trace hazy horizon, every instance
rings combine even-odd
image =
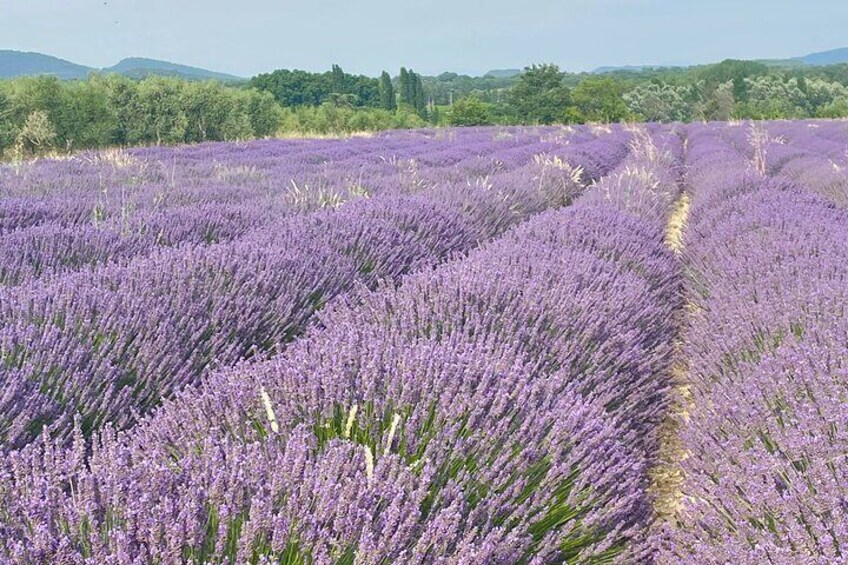
[[[739,3],[729,0],[684,2],[668,0],[528,0],[521,3],[491,0],[484,9],[463,3],[440,0],[406,2],[403,8],[387,0],[360,2],[355,11],[339,0],[287,1],[245,0],[233,11],[231,2],[189,0],[178,4],[161,0],[67,0],[60,5],[42,0],[0,0],[0,48],[39,52],[98,68],[110,66],[127,57],[145,57],[170,61],[246,77],[284,67],[322,72],[335,62],[349,72],[372,75],[406,66],[426,75],[449,71],[477,75],[493,69],[520,68],[535,62],[555,62],[568,71],[590,70],[603,66],[684,64],[701,64],[727,59],[783,58],[848,46],[843,30],[848,22],[848,2],[834,0],[800,3],[786,0]]]

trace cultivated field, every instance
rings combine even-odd
[[[111,151],[0,167],[0,563],[693,563],[848,564],[848,123],[784,122],[548,128],[478,128],[397,132],[344,140],[284,140]]]

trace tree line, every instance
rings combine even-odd
[[[717,64],[683,69],[648,69],[639,72],[623,71],[601,75],[564,73],[555,64],[534,65],[525,69],[505,87],[500,86],[495,90],[473,90],[453,104],[446,122],[457,125],[581,123],[585,122],[650,121],[662,122],[704,120],[835,118],[848,117],[848,64],[808,68],[776,67],[753,61],[727,60]]]
[[[270,92],[281,105],[291,108],[312,107],[328,104],[338,107],[383,109],[389,111],[402,109],[416,113],[423,119],[427,119],[431,101],[426,93],[421,75],[402,66],[396,81],[384,70],[379,78],[348,74],[338,65],[333,64],[330,71],[323,73],[312,73],[307,71],[282,69],[256,76],[250,80],[250,86],[258,90]]]
[[[515,76],[471,77],[449,73],[427,78],[405,67],[394,77],[384,70],[379,77],[348,74],[338,64],[322,74],[298,70],[280,70],[256,76],[245,84],[234,85],[159,77],[136,80],[116,75],[92,75],[88,80],[64,82],[50,75],[0,81],[0,157],[24,156],[50,151],[65,151],[117,145],[169,144],[241,139],[290,134],[334,134],[436,125],[472,126],[634,121],[669,121],[848,117],[848,65],[808,68],[779,68],[752,61],[728,60],[718,64],[684,69],[646,69],[640,72],[620,71],[602,75],[566,73],[554,64],[531,65]]]
[[[233,88],[214,82],[192,82],[174,78],[152,77],[134,80],[116,75],[94,75],[87,80],[64,82],[52,76],[27,77],[0,82],[0,153],[21,156],[51,150],[65,151],[119,145],[169,144],[262,137],[276,134],[283,110],[269,93],[253,89]]]

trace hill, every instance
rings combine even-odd
[[[190,66],[152,59],[134,57],[124,59],[112,67],[104,68],[103,72],[111,72],[134,78],[143,78],[150,75],[171,76],[192,80],[208,80],[231,81],[244,80],[240,77]]]
[[[59,58],[40,53],[9,50],[0,50],[0,79],[42,75],[53,75],[63,80],[77,80],[84,79],[92,72],[116,73],[133,78],[142,78],[152,75],[177,77],[189,80],[218,80],[224,82],[243,80],[239,77],[195,67],[158,60],[143,58],[126,58],[113,66],[101,69],[81,65]]]
[[[0,50],[0,78],[12,78],[24,76],[47,74],[55,75],[64,80],[83,79],[95,69],[81,65],[62,59],[38,53],[9,50]]]
[[[519,69],[495,69],[487,72],[484,76],[484,78],[511,78],[520,75],[523,71]]]
[[[804,64],[814,66],[823,66],[844,63],[848,62],[848,48],[840,48],[831,50],[809,54],[800,58]]]

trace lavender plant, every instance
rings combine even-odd
[[[229,365],[257,353],[272,352],[303,333],[313,313],[329,300],[359,284],[372,287],[382,280],[394,281],[407,272],[418,270],[470,249],[527,217],[559,202],[549,199],[524,172],[496,178],[432,186],[425,193],[384,194],[356,200],[341,208],[265,221],[265,225],[220,244],[187,244],[143,253],[129,261],[117,261],[13,288],[0,289],[2,414],[0,418],[0,437],[7,447],[18,447],[32,440],[46,426],[52,436],[66,437],[77,414],[85,435],[109,422],[122,429],[185,385],[196,382],[207,368]],[[627,153],[623,131],[619,139],[587,141],[598,154],[607,154],[609,169]],[[561,155],[578,163],[582,155],[565,146]],[[25,230],[31,243],[35,228]],[[122,255],[113,247],[112,257]]]
[[[588,198],[564,210],[543,213],[477,250],[437,268],[414,272],[395,284],[360,289],[322,310],[318,324],[276,357],[213,372],[200,385],[187,387],[132,429],[117,434],[110,426],[87,441],[79,421],[70,447],[46,435],[9,456],[0,473],[0,551],[14,561],[223,562],[583,562],[638,561],[646,557],[641,541],[651,517],[647,473],[656,439],[652,431],[663,414],[675,311],[680,307],[678,267],[663,242],[662,222],[617,207],[625,198],[596,203]],[[479,193],[472,190],[457,199],[465,210]],[[503,225],[472,213],[477,225]],[[604,190],[614,191],[623,177],[612,176]],[[620,189],[634,191],[632,177]]]
[[[848,215],[788,178],[764,178],[752,173],[733,179],[696,161],[692,165],[701,172],[692,178],[692,214],[686,237],[686,261],[691,273],[688,293],[694,304],[685,351],[689,366],[693,401],[681,437],[689,456],[682,463],[685,476],[682,505],[678,515],[658,538],[660,563],[842,563],[846,558],[848,531],[845,464],[846,438],[844,359],[845,355],[845,320],[844,316]],[[724,169],[746,168],[750,153],[725,154]],[[705,143],[724,144],[720,137],[706,135]],[[760,172],[774,172],[778,165]]]

